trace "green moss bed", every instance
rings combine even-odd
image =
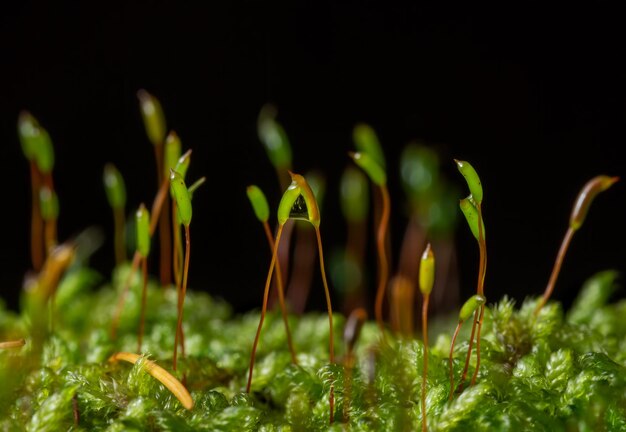
[[[420,406],[423,345],[420,339],[398,339],[389,333],[383,342],[375,323],[366,323],[357,342],[355,368],[348,376],[344,367],[342,335],[346,318],[335,314],[336,364],[328,363],[328,316],[316,313],[289,317],[299,364],[291,363],[280,312],[269,313],[259,346],[251,394],[245,392],[252,341],[259,321],[259,312],[234,316],[229,305],[205,293],[190,291],[185,303],[186,358],[180,359],[177,375],[184,378],[196,406],[187,411],[169,391],[145,371],[143,363],[112,363],[107,360],[116,351],[136,352],[140,302],[139,277],[129,293],[116,340],[112,340],[109,329],[117,300],[129,267],[117,267],[110,283],[103,283],[103,277],[87,267],[72,268],[59,285],[46,335],[38,348],[29,336],[35,318],[26,306],[20,315],[0,306],[0,341],[24,337],[27,342],[23,348],[0,350],[0,431],[81,430],[246,431],[367,430],[382,431],[419,430],[422,415]],[[449,403],[448,353],[456,316],[432,320],[426,406],[429,431],[484,430],[615,431],[626,429],[626,300],[608,303],[616,287],[616,273],[608,270],[588,280],[570,311],[565,312],[558,302],[549,302],[536,319],[532,315],[537,301],[533,297],[517,305],[507,297],[486,308],[481,344],[481,367],[476,385],[466,387]],[[171,372],[176,319],[176,290],[150,283],[144,344],[146,356]],[[459,337],[454,356],[454,373],[457,384],[463,367],[471,325],[466,323]],[[336,423],[329,425],[329,391],[334,382]]]

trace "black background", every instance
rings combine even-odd
[[[28,3],[4,5],[0,22],[0,167],[3,177],[0,295],[15,306],[23,275],[29,266],[28,240],[30,195],[27,164],[21,153],[14,126],[20,109],[29,109],[51,133],[56,149],[55,181],[61,201],[60,235],[63,239],[90,225],[100,225],[110,234],[112,222],[101,185],[101,171],[105,161],[115,162],[126,177],[130,210],[143,201],[151,201],[156,184],[151,146],[144,135],[135,94],[142,87],[160,97],[169,123],[194,152],[189,178],[207,175],[208,182],[194,200],[190,285],[226,298],[240,310],[258,307],[269,256],[262,232],[245,199],[245,186],[256,182],[267,192],[274,207],[280,195],[274,173],[256,136],[256,115],[264,102],[274,101],[294,147],[296,171],[318,168],[327,173],[329,191],[321,228],[328,248],[344,241],[344,224],[336,203],[336,185],[352,145],[350,132],[357,121],[367,121],[378,131],[391,167],[396,166],[402,146],[416,137],[442,146],[447,163],[446,170],[465,189],[451,159],[455,157],[470,160],[481,174],[485,190],[484,210],[489,240],[490,259],[485,292],[492,300],[506,293],[518,298],[543,292],[577,192],[587,179],[597,174],[624,175],[626,77],[623,16],[603,5],[590,8],[534,8],[433,6],[413,2],[384,6],[363,2],[337,4],[320,1],[277,4],[266,2],[209,2],[201,7],[179,2]],[[626,188],[620,182],[595,202],[585,225],[575,237],[554,296],[569,302],[586,277],[605,268],[624,269],[626,254]],[[475,243],[463,221],[457,232],[464,297],[474,290],[477,255]],[[394,250],[398,249],[406,220],[398,175],[389,174],[394,202],[392,233]],[[108,276],[112,262],[112,246],[109,241],[93,258],[93,264]],[[311,307],[322,304],[321,292],[314,291]]]

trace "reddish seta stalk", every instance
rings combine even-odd
[[[180,336],[182,333],[182,324],[184,308],[184,303],[187,287],[190,256],[190,232],[189,225],[185,225],[185,252],[183,272],[183,280],[180,294],[178,297],[178,315],[173,356],[173,370],[177,371],[177,352]]]
[[[480,363],[480,335],[481,331],[485,305],[484,304],[475,312],[473,322],[469,345],[464,368],[459,386],[459,391],[461,391],[468,372],[470,359],[473,347],[474,335],[476,335],[476,367],[472,376],[471,385],[475,383],[479,371]],[[486,243],[483,231],[483,222],[481,204],[478,204],[477,208],[478,214],[478,239],[480,255],[477,288],[477,295],[484,295],[484,284],[487,262],[487,258]]]
[[[422,323],[423,345],[423,373],[421,387],[421,398],[422,420],[422,432],[426,432],[427,430],[426,394],[426,388],[428,368],[428,332],[427,319],[429,300],[430,295],[425,295],[424,298],[422,308]]]
[[[390,202],[389,193],[387,187],[383,185],[380,188],[382,199],[382,213],[377,232],[377,250],[379,262],[379,276],[378,283],[375,306],[375,314],[377,323],[380,330],[384,336],[383,306],[388,276],[388,263],[385,246],[385,242],[390,214]]]

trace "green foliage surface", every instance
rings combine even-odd
[[[110,284],[101,285],[103,278],[88,268],[75,268],[63,279],[55,300],[48,334],[38,345],[30,335],[33,319],[26,311],[17,315],[0,306],[0,341],[25,337],[28,343],[22,349],[0,350],[0,430],[7,431],[232,431],[303,431],[314,430],[399,431],[419,429],[423,345],[420,339],[398,339],[389,334],[383,343],[375,324],[366,322],[357,345],[354,369],[344,368],[342,343],[337,346],[337,364],[328,364],[328,321],[326,315],[312,314],[289,318],[300,365],[291,364],[280,313],[269,313],[259,346],[251,394],[244,393],[250,351],[259,316],[258,312],[234,316],[228,305],[200,292],[189,292],[185,305],[186,358],[179,361],[178,377],[184,376],[196,405],[189,411],[138,364],[107,362],[115,351],[135,351],[140,308],[140,287],[138,274],[128,296],[116,341],[109,336],[110,321],[129,267],[117,268]],[[430,431],[510,430],[567,431],[626,430],[626,300],[607,303],[615,288],[615,272],[603,272],[588,281],[572,309],[565,313],[558,303],[551,302],[534,318],[535,298],[518,305],[506,298],[486,308],[481,344],[481,367],[476,386],[467,382],[449,403],[448,353],[456,316],[433,323],[443,333],[432,334],[427,387],[427,417]],[[170,371],[176,316],[176,291],[150,284],[143,346],[148,357]],[[454,352],[454,375],[458,385],[467,350],[470,323],[465,324]],[[336,401],[336,423],[328,425],[328,393],[333,382]],[[345,319],[335,316],[335,339],[340,340]],[[473,355],[469,375],[476,364]]]

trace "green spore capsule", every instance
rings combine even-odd
[[[269,219],[269,206],[266,198],[262,190],[258,186],[254,185],[249,185],[246,190],[247,196],[253,208],[255,214],[258,220],[263,223]]]
[[[54,190],[51,189],[44,185],[40,190],[40,206],[42,219],[46,221],[50,221],[57,220],[59,215],[59,202],[58,197]]]
[[[479,217],[477,208],[474,206],[472,197],[471,195],[459,201],[459,206],[467,221],[472,233],[477,240],[479,240],[479,229],[478,227]],[[486,237],[486,233],[484,223],[482,220],[482,235],[484,240]]]
[[[469,162],[460,160],[454,159],[458,169],[465,179],[470,190],[470,192],[477,205],[481,205],[483,198],[483,191],[482,184],[478,175],[476,171],[473,167]]]
[[[364,221],[367,216],[369,205],[369,187],[367,178],[362,171],[349,165],[344,172],[340,181],[340,193],[341,207],[344,217],[351,222],[359,222]]]
[[[386,174],[383,168],[369,153],[357,152],[351,152],[349,154],[356,164],[362,168],[366,173],[372,182],[379,186],[385,186],[387,179]]]
[[[305,178],[301,175],[289,172],[292,182],[283,194],[277,211],[278,221],[280,225],[284,225],[288,219],[297,219],[306,220],[316,227],[320,225],[320,215],[318,206],[313,192]]]
[[[54,151],[51,139],[48,133],[38,122],[35,117],[27,111],[23,111],[18,118],[18,133],[23,152],[28,160],[34,160],[38,168],[42,173],[47,174],[51,172],[54,166]]]
[[[186,175],[191,159],[192,150],[190,149],[182,155],[178,160],[178,161],[175,166],[174,171],[176,171],[184,180],[186,177]]]
[[[587,182],[580,191],[578,195],[571,213],[570,218],[569,225],[572,230],[578,230],[582,225],[585,219],[591,204],[597,194],[606,190],[616,182],[619,180],[619,177],[610,177],[605,175],[601,175],[595,177]]]
[[[164,157],[164,175],[169,175],[169,169],[175,169],[181,156],[182,149],[182,145],[180,139],[175,131],[171,131],[167,136],[165,140]]]
[[[270,104],[265,104],[261,110],[258,117],[257,126],[258,137],[262,143],[273,166],[278,169],[290,169],[292,162],[292,152],[288,137],[282,125],[275,119],[277,112],[276,108]]]
[[[48,138],[45,132],[31,113],[27,111],[22,111],[18,118],[18,124],[17,126],[18,134],[23,153],[28,160],[33,160],[36,152],[36,148],[40,145],[40,141]]]
[[[142,203],[136,213],[136,218],[137,250],[144,259],[149,255],[150,249],[150,214],[143,203]]]
[[[292,181],[288,187],[284,192],[278,207],[277,214],[279,225],[284,225],[290,217],[292,213],[292,209],[296,206],[296,203],[301,196],[301,188],[296,182]],[[305,202],[301,199],[298,204],[298,211],[304,215],[308,213],[302,204]]]
[[[137,93],[140,105],[140,109],[146,132],[148,138],[153,145],[158,146],[162,145],[166,135],[166,128],[165,117],[160,103],[157,98],[145,90],[141,89]]]
[[[40,171],[44,174],[48,174],[52,172],[54,165],[55,160],[54,151],[51,140],[49,138],[41,140],[41,145],[36,148],[37,152],[36,151],[35,157],[36,163]],[[48,132],[45,132],[46,137]]]
[[[469,319],[474,312],[480,307],[485,304],[486,300],[484,296],[476,294],[471,297],[465,302],[461,308],[459,315],[459,322],[464,322]]]
[[[435,274],[435,259],[430,243],[428,243],[423,253],[420,261],[419,278],[419,287],[421,292],[424,296],[428,296],[431,292],[433,288],[434,284]]]
[[[384,169],[386,166],[386,161],[377,135],[372,127],[364,123],[358,123],[353,130],[353,140],[357,149],[360,152],[369,154],[375,160],[378,165]]]
[[[170,170],[170,186],[172,195],[176,202],[181,223],[186,226],[190,224],[192,216],[192,210],[191,199],[183,177],[177,172],[173,170]]]
[[[118,169],[113,164],[109,163],[105,165],[103,175],[103,182],[107,198],[109,203],[112,208],[117,209],[124,208],[126,204],[126,191],[124,179]]]

